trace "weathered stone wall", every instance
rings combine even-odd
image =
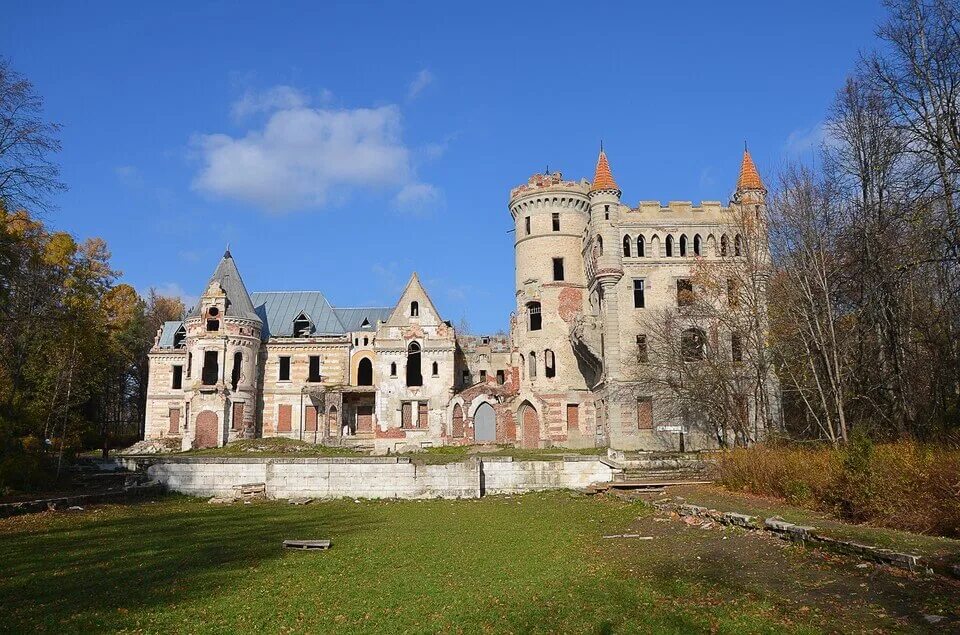
[[[265,482],[267,498],[313,497],[318,498],[477,498],[482,494],[518,493],[549,489],[582,488],[592,483],[612,481],[613,469],[594,457],[577,457],[563,461],[517,461],[490,459],[481,461],[477,459],[441,465],[418,465],[405,458],[390,457],[348,458],[306,458],[152,457],[147,459],[133,457],[124,459],[128,468],[133,469],[146,462],[148,476],[161,482],[171,491],[197,496],[230,496],[238,486]]]

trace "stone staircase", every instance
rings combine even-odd
[[[612,482],[596,484],[590,488],[596,492],[605,491],[612,489],[657,489],[671,485],[710,483],[708,471],[709,461],[699,453],[649,453],[618,454],[607,459],[610,465],[620,468],[621,472],[615,473]]]

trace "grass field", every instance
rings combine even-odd
[[[911,576],[821,555],[762,536],[736,530],[705,530],[654,515],[644,504],[559,492],[464,501],[338,501],[295,506],[280,502],[215,507],[201,500],[173,496],[142,504],[18,517],[0,521],[0,630],[62,632],[524,632],[786,632],[924,630],[924,613],[942,614],[954,626],[957,586],[941,578]],[[279,545],[284,538],[332,538],[334,548],[325,552],[284,552]],[[653,537],[649,540],[602,538],[627,531]]]

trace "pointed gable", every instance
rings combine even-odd
[[[417,273],[414,272],[401,295],[399,300],[386,323],[391,326],[399,326],[407,324],[414,320],[423,325],[439,325],[442,321],[440,315],[421,282]],[[412,315],[415,311],[416,315]]]
[[[261,322],[260,318],[255,310],[249,294],[243,282],[234,260],[229,250],[227,250],[205,288],[205,295],[214,290],[218,296],[221,292],[227,299],[225,315]],[[201,309],[199,302],[190,313],[191,317],[201,317]]]

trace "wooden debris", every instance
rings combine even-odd
[[[302,550],[328,550],[331,546],[331,540],[327,539],[321,540],[283,540],[283,547],[287,549]]]

